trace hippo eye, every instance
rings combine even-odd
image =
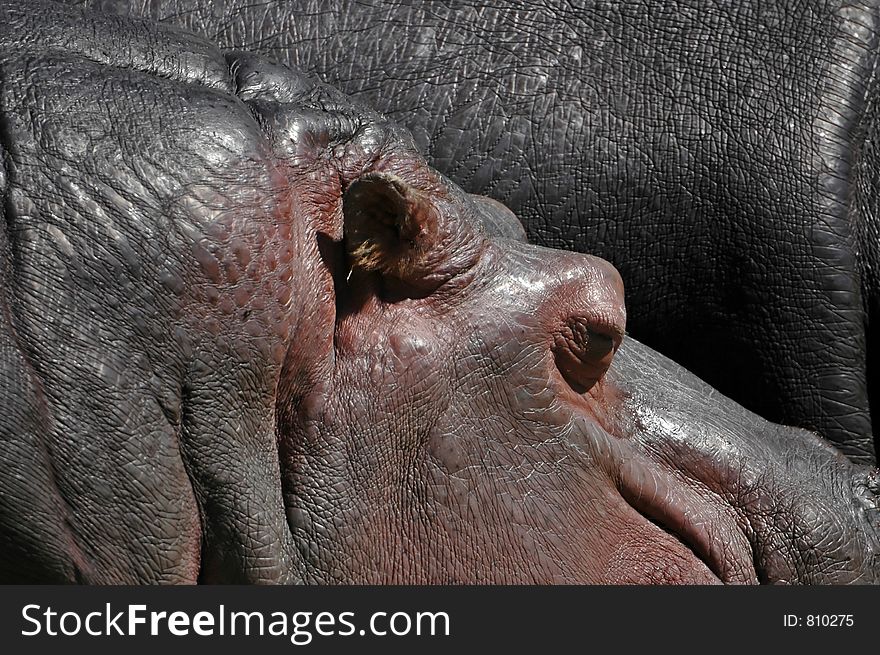
[[[557,367],[565,380],[576,393],[585,393],[600,380],[610,365],[621,338],[601,332],[580,316],[568,321],[554,338],[553,350]]]
[[[607,355],[611,353],[614,348],[614,340],[609,336],[593,331],[588,331],[587,338],[587,345],[584,352],[584,356],[588,359],[593,360],[599,360],[604,359]]]

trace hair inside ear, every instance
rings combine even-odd
[[[343,196],[344,236],[346,249],[352,267],[405,279],[419,275],[421,256],[430,246],[431,237],[436,231],[436,211],[426,194],[413,187],[397,176],[383,173],[374,173],[365,176],[352,183]]]

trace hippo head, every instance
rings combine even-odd
[[[507,239],[494,239],[481,229],[480,205],[418,161],[398,161],[387,171],[366,173],[348,186],[342,198],[344,256],[338,257],[331,277],[334,300],[320,309],[331,314],[318,363],[299,350],[292,355],[289,411],[280,418],[285,442],[281,468],[290,475],[288,506],[295,531],[306,543],[317,525],[335,526],[346,538],[320,546],[319,559],[328,559],[339,580],[355,578],[376,582],[436,581],[535,582],[600,580],[611,552],[602,552],[602,543],[618,543],[618,528],[626,521],[643,522],[618,495],[595,491],[611,484],[611,472],[598,465],[597,440],[604,418],[596,391],[624,335],[623,283],[611,265],[595,258],[537,248]],[[329,278],[321,295],[332,293]]]
[[[809,523],[820,541],[843,530],[839,520],[796,508],[821,467],[849,467],[848,462],[805,432],[779,430],[718,397],[666,360],[630,361],[606,376],[625,335],[623,284],[616,270],[603,259],[528,245],[514,216],[499,203],[469,195],[429,167],[399,130],[372,114],[369,123],[335,116],[317,124],[312,112],[290,111],[289,97],[284,116],[263,119],[276,146],[300,167],[289,182],[303,216],[300,233],[310,274],[295,278],[295,297],[305,300],[280,377],[278,427],[284,503],[306,580],[317,582],[424,583],[690,583],[810,580],[814,567],[800,564],[801,544],[789,546],[784,556],[764,544]],[[871,538],[861,535],[821,557],[848,559],[839,580],[859,579],[873,567]],[[240,88],[259,97],[281,87],[262,61],[251,66],[239,59]],[[864,526],[866,508],[852,490],[868,488],[864,471],[837,490],[853,523]],[[339,159],[317,163],[320,148],[343,141]],[[759,470],[767,457],[780,460],[764,480]],[[785,451],[801,440],[803,453],[789,462]],[[316,177],[301,174],[322,164],[333,170]],[[303,140],[303,115],[313,133]],[[682,415],[666,420],[671,406]],[[633,383],[645,376],[648,390]],[[653,389],[669,382],[665,395]]]

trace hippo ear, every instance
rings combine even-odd
[[[346,247],[352,266],[365,270],[399,275],[403,273],[424,241],[433,224],[437,223],[436,212],[426,196],[396,176],[378,173],[364,176],[350,185],[343,198],[344,230]]]
[[[425,290],[436,287],[468,264],[469,251],[473,251],[471,231],[460,220],[449,201],[439,193],[430,194],[414,187],[399,177],[385,173],[370,173],[350,184],[343,197],[344,235],[346,249],[352,268],[379,274]]]

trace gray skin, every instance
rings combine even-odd
[[[222,3],[205,0],[87,0],[102,11],[139,14],[199,32],[223,46],[254,50],[318,76],[408,127],[431,165],[473,193],[490,195],[518,213],[533,243],[601,255],[619,268],[627,288],[628,331],[766,419],[818,431],[856,461],[877,464],[870,412],[880,412],[880,354],[876,325],[880,319],[880,180],[877,55],[878,2],[751,0],[707,4],[702,0],[600,0],[579,8],[566,0],[430,3],[389,0],[227,0]]]
[[[621,278],[600,258],[524,244],[509,212],[474,198],[427,165],[407,131],[297,72],[243,52],[224,54],[200,37],[146,23],[113,19],[39,3],[0,2],[0,107],[3,227],[0,238],[0,581],[13,582],[164,583],[178,582],[439,583],[836,583],[880,581],[879,471],[854,464],[814,434],[768,423],[719,394],[671,361],[627,337]]]

